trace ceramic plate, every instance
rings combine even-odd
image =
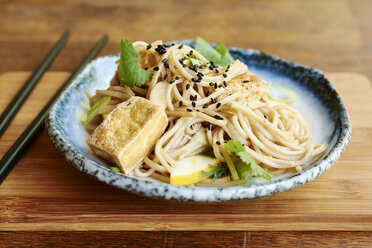
[[[324,74],[319,70],[296,64],[274,56],[255,50],[245,50],[237,48],[230,48],[230,53],[236,58],[247,64],[248,68],[270,84],[284,86],[294,90],[299,96],[299,101],[292,105],[301,112],[308,124],[314,143],[322,143],[327,145],[327,154],[313,166],[287,179],[248,186],[236,186],[223,188],[211,187],[192,187],[176,186],[127,176],[112,171],[107,167],[107,163],[93,154],[87,145],[85,141],[89,135],[82,124],[80,116],[86,111],[81,104],[81,100],[87,100],[84,92],[88,90],[93,96],[96,89],[104,89],[108,87],[109,83],[115,72],[119,55],[100,57],[91,62],[76,78],[70,87],[61,95],[52,108],[46,121],[49,137],[56,148],[71,164],[83,172],[94,177],[103,182],[122,189],[152,197],[189,201],[204,201],[209,202],[234,200],[260,197],[288,190],[304,184],[314,179],[331,167],[345,149],[351,136],[351,128],[349,118],[342,100]],[[193,45],[192,41],[184,41],[185,44]]]

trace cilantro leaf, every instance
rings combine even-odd
[[[250,177],[263,177],[268,181],[270,181],[273,175],[268,172],[257,164],[245,151],[245,149],[243,145],[237,140],[230,140],[225,143],[225,147],[227,148],[230,153],[239,158],[240,158],[240,161],[234,163],[235,166],[239,175],[242,179],[246,179]]]
[[[123,41],[123,38],[121,41],[121,52],[120,56],[119,75],[120,82],[125,84],[131,88],[135,86],[141,87],[145,82],[150,80],[152,75],[151,73],[146,71],[141,68],[138,62],[138,51],[133,47],[132,43],[128,40]]]
[[[195,49],[207,59],[215,64],[222,66],[226,66],[234,62],[234,60],[230,54],[225,46],[226,45],[220,44],[215,48],[202,38],[201,37],[197,37],[196,42]]]
[[[220,178],[226,173],[227,169],[226,167],[220,167],[216,165],[208,165],[209,168],[213,168],[214,170],[208,172],[204,171],[201,172],[204,174],[204,177],[209,177],[213,175],[213,181],[214,183],[217,178]]]

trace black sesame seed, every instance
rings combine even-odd
[[[197,100],[197,95],[195,95],[194,98],[194,100]]]
[[[168,83],[172,84],[176,81],[174,80],[173,80]]]
[[[182,49],[183,48],[183,44],[181,44],[178,48],[178,49]]]
[[[207,129],[210,130],[211,130],[211,123],[208,123],[207,125]]]
[[[243,83],[249,83],[249,80],[244,80]]]
[[[190,84],[186,84],[186,89],[187,91],[190,87]]]
[[[174,78],[177,80],[180,78],[177,76]]]
[[[150,44],[149,44],[146,49],[148,50],[151,49],[152,45]]]
[[[167,51],[163,50],[158,53],[161,55],[162,55],[166,53],[166,52]]]
[[[197,82],[197,79],[194,78],[190,79],[194,82]]]
[[[211,102],[213,103],[217,103],[216,102],[214,98],[211,98]]]
[[[224,118],[220,116],[216,115],[212,117],[216,118],[214,119],[220,120],[224,120]]]
[[[166,80],[168,75],[166,74],[165,73],[164,80]]]
[[[189,108],[185,109],[189,112],[192,112],[192,109]]]
[[[214,83],[214,88],[217,89],[217,83]]]
[[[187,67],[187,65],[186,64],[182,64],[183,67]]]
[[[158,71],[159,69],[159,67],[154,67],[153,69],[154,71]]]
[[[205,95],[206,95],[207,98],[210,94],[210,92],[208,90]]]
[[[202,107],[203,109],[208,108],[208,104],[206,104]]]
[[[198,112],[200,112],[200,110],[198,109],[195,110]]]
[[[183,106],[183,101],[180,101],[179,103],[179,107]]]
[[[227,85],[226,81],[223,81],[223,84],[226,88],[227,86]]]
[[[198,71],[197,76],[200,78],[204,77],[204,74],[200,72],[199,73]]]
[[[166,58],[161,61],[164,63],[165,63],[169,60]]]
[[[223,87],[222,86],[222,84],[217,87],[219,88]]]
[[[217,69],[214,70],[216,71],[214,72],[219,73],[219,70]]]
[[[209,86],[213,86],[214,84],[215,83],[211,82],[210,81]]]
[[[208,67],[212,72],[214,68],[213,67],[213,66],[211,66]]]
[[[216,141],[217,146],[218,145],[221,145],[221,142],[220,141]]]
[[[223,73],[223,77],[225,77],[226,79],[227,75],[228,74]]]
[[[189,54],[189,55],[193,55],[193,50],[191,50]]]
[[[165,62],[164,65],[166,68],[169,68],[169,64]]]
[[[173,125],[176,125],[177,121],[177,119],[174,119],[173,121]]]
[[[195,101],[192,101],[192,105],[195,109],[196,105]]]
[[[221,105],[221,103],[217,103],[216,108],[219,108]]]

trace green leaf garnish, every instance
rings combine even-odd
[[[117,167],[110,167],[110,171],[111,170],[115,172],[119,172],[120,174],[121,170]]]
[[[234,60],[224,45],[220,43],[217,47],[218,48],[213,48],[209,43],[202,38],[201,37],[197,37],[196,42],[195,49],[207,59],[217,65],[223,66],[223,67],[228,65],[234,62]]]
[[[152,74],[149,72],[141,68],[138,62],[138,51],[133,47],[132,43],[128,40],[123,41],[123,38],[121,41],[121,52],[120,56],[119,75],[120,82],[125,84],[131,88],[135,86],[141,87],[146,81],[150,81]]]
[[[184,61],[186,60],[190,60],[190,61],[194,67],[195,64],[196,65],[200,66],[199,67],[206,64],[206,63],[202,61],[194,55],[184,55],[184,57],[180,60]]]
[[[199,155],[205,156],[213,158],[216,158],[214,154],[214,152],[212,148],[209,148],[209,149],[203,152],[199,153]]]
[[[220,167],[216,165],[208,165],[209,168],[211,168],[215,169],[209,172],[203,171],[202,172],[204,175],[204,177],[208,177],[213,176],[213,181],[214,183],[217,178],[221,178],[222,176],[222,175],[226,174],[227,168],[225,167]]]
[[[240,161],[234,163],[234,164],[241,179],[247,179],[251,177],[263,177],[268,181],[270,181],[273,175],[268,172],[257,164],[245,151],[245,149],[243,145],[237,140],[230,140],[225,143],[225,146],[231,154],[241,159],[240,160]]]
[[[109,104],[111,100],[111,96],[104,96],[102,97],[94,103],[94,104],[89,110],[86,116],[85,124],[86,122],[86,124],[90,122],[94,117],[98,115],[98,113],[101,109],[105,107]]]

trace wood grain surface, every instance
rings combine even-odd
[[[214,230],[289,231],[350,230],[361,231],[372,230],[372,174],[369,169],[372,164],[372,129],[372,110],[369,103],[372,98],[372,88],[368,79],[360,74],[350,73],[327,73],[330,79],[340,93],[350,114],[353,128],[352,138],[346,151],[333,167],[316,180],[298,188],[282,193],[262,198],[222,203],[197,203],[170,201],[148,198],[117,189],[99,182],[77,171],[62,158],[51,144],[44,131],[23,157],[1,187],[0,196],[0,230],[18,231],[43,230],[189,230]],[[52,94],[70,74],[65,72],[48,72],[44,76],[3,137],[0,146],[0,155],[4,154],[8,148]],[[0,111],[7,103],[30,74],[30,72],[10,72],[0,76]]]
[[[362,73],[372,80],[372,0],[258,0],[242,1],[206,0],[202,1],[138,0],[117,1],[113,0],[67,0],[61,1],[39,0],[0,0],[0,74],[12,71],[33,71],[65,29],[73,31],[69,41],[49,70],[63,72],[52,79],[62,81],[67,72],[73,71],[98,39],[106,32],[110,37],[110,41],[100,55],[117,53],[121,36],[135,40],[152,41],[156,39],[170,40],[191,39],[199,35],[212,42],[222,42],[229,46],[258,49],[300,63],[328,71]],[[97,221],[96,230],[100,230],[106,219],[103,215],[110,212],[109,220],[115,219],[118,223],[125,212],[129,215],[138,214],[137,223],[154,208],[160,215],[154,217],[155,226],[147,226],[147,229],[164,230],[173,226],[162,225],[161,212],[169,211],[169,221],[184,214],[185,224],[178,229],[185,231],[189,224],[188,217],[200,209],[205,217],[218,218],[231,212],[236,217],[250,212],[261,220],[266,212],[277,214],[275,221],[288,220],[284,213],[292,212],[291,218],[302,226],[284,224],[276,230],[322,230],[314,223],[307,227],[308,221],[317,216],[326,222],[328,230],[338,229],[349,230],[369,230],[371,197],[370,182],[371,154],[371,95],[365,78],[358,80],[351,76],[345,102],[354,106],[354,111],[350,113],[353,126],[353,133],[350,145],[336,165],[315,181],[297,189],[269,197],[248,201],[229,203],[224,205],[214,204],[209,209],[199,204],[180,206],[172,202],[164,207],[162,202],[139,197],[107,186],[81,174],[68,165],[52,147],[44,132],[21,160],[4,185],[0,186],[0,222],[6,225],[6,229],[1,225],[0,230],[10,230],[9,226],[26,225],[45,231],[38,223],[49,222],[50,229],[73,230],[88,230],[87,226],[75,224],[81,222]],[[367,241],[371,239],[370,233],[330,231],[320,232],[293,231],[271,232],[191,232],[146,232],[145,236],[140,232],[82,232],[66,231],[57,233],[29,231],[25,232],[4,232],[0,234],[0,247],[62,246],[72,247],[116,245],[123,241],[126,246],[135,247],[141,245],[166,247],[185,246],[212,247],[265,247],[269,246],[294,247],[368,247]],[[35,113],[30,111],[41,106],[58,86],[51,84],[36,89],[33,100],[29,102],[0,142],[0,154],[4,153]],[[17,83],[1,82],[0,89],[2,109],[25,76],[20,74]],[[243,231],[262,230],[273,230],[268,219],[266,225],[251,229],[247,226],[242,227]],[[219,222],[215,229],[228,230],[230,226]],[[276,207],[282,202],[287,202],[285,209]],[[116,225],[104,228],[120,230]],[[231,219],[238,224],[241,219]],[[243,219],[250,222],[254,226],[254,220]],[[207,229],[201,222],[200,229]],[[364,219],[364,224],[359,223],[359,219]],[[359,171],[350,168],[364,168]]]

